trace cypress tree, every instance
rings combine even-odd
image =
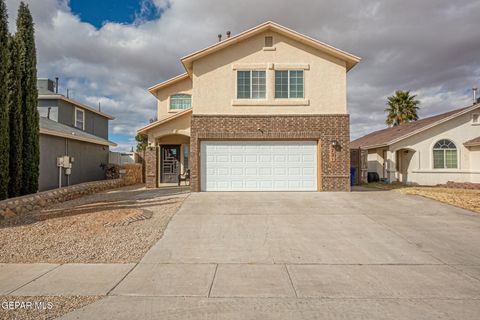
[[[9,160],[7,155],[9,151],[9,126],[7,98],[7,90],[4,84],[6,83],[7,75],[7,65],[9,58],[8,48],[7,44],[9,35],[8,30],[8,17],[4,0],[0,0],[0,200],[7,198],[8,194],[9,166]]]
[[[34,23],[28,6],[22,1],[19,7],[17,19],[17,32],[15,36],[18,47],[18,56],[20,67],[20,75],[22,103],[23,125],[23,135],[22,156],[23,160],[22,181],[22,194],[28,194],[37,192],[38,188],[39,166],[39,116],[37,108],[38,99],[37,86],[36,53],[34,31]]]
[[[15,197],[21,195],[22,175],[22,153],[23,139],[22,104],[19,63],[17,59],[18,53],[17,44],[14,38],[10,35],[8,45],[10,56],[8,67],[8,72],[6,85],[8,92],[9,127],[10,152],[9,153],[9,169],[10,177],[8,187],[8,197]]]

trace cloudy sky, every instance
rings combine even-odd
[[[235,34],[268,20],[272,20],[300,32],[362,57],[362,62],[348,73],[348,105],[351,116],[352,139],[384,127],[385,98],[397,89],[410,90],[416,94],[421,102],[420,117],[427,116],[470,104],[472,99],[471,88],[480,85],[480,0],[390,0],[376,1],[354,0],[319,1],[305,0],[246,0],[238,1],[216,0],[28,0],[36,25],[39,77],[60,77],[60,92],[65,93],[67,86],[75,99],[94,106],[101,102],[102,110],[117,117],[111,124],[111,139],[119,144],[118,150],[129,150],[135,143],[133,139],[136,129],[146,124],[156,113],[155,99],[147,91],[148,87],[183,72],[179,58],[215,42],[218,34],[230,30]],[[9,16],[10,27],[13,32],[19,0],[6,0]]]

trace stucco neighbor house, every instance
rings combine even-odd
[[[137,131],[147,135],[150,147],[146,155],[146,181],[149,188],[165,182],[176,182],[180,173],[191,170],[191,191],[349,191],[349,120],[346,97],[346,73],[361,60],[355,56],[303,35],[272,22],[267,22],[231,37],[210,46],[180,59],[187,72],[148,89],[158,100],[158,120]]]
[[[113,142],[109,141],[108,132],[109,123],[114,117],[58,93],[58,86],[51,79],[38,79],[37,83],[38,91],[38,105],[40,133],[39,140],[40,151],[39,180],[39,191],[47,190],[80,183],[106,179],[105,168],[108,163],[109,147],[117,145]],[[58,166],[59,158],[68,158],[69,165],[66,161],[63,167]]]
[[[380,178],[384,178],[389,182],[400,182],[409,184],[432,185],[443,184],[449,181],[480,183],[480,102],[473,105],[405,124],[374,132],[351,142],[350,148],[368,150],[368,172],[377,172]]]

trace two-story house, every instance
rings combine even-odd
[[[40,191],[86,182],[105,179],[105,169],[108,162],[109,147],[117,145],[108,140],[108,123],[113,117],[100,111],[59,94],[53,81],[48,79],[39,79],[37,85],[39,94],[38,99],[38,109],[40,117],[40,164],[39,187]],[[69,170],[65,167],[59,167],[57,162],[59,157],[68,157],[73,161]]]
[[[150,147],[146,157],[146,169],[147,186],[154,187],[165,182],[176,182],[178,173],[191,169],[191,191],[349,191],[349,120],[346,97],[346,73],[361,60],[350,54],[272,22],[267,22],[182,58],[186,73],[151,87],[149,91],[158,99],[158,120],[137,131],[147,135]]]

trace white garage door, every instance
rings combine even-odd
[[[201,191],[317,191],[317,143],[313,141],[202,141],[201,146]]]

